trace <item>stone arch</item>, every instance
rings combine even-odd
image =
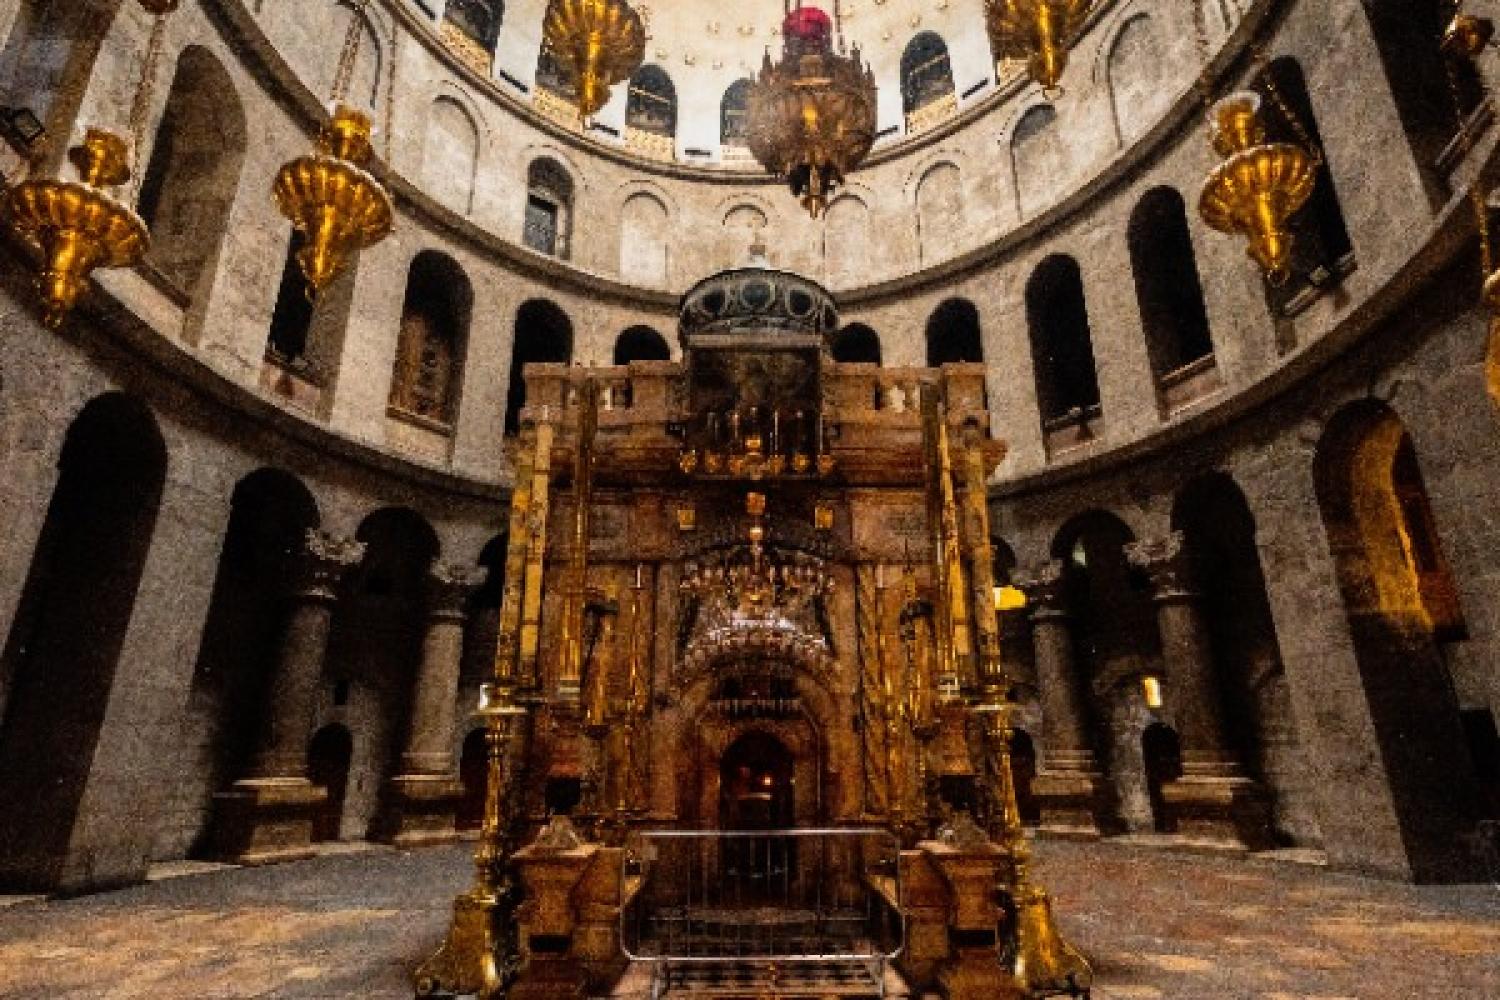
[[[626,365],[638,361],[671,361],[670,348],[665,338],[656,330],[648,326],[637,325],[624,330],[616,339],[613,354],[613,365]]]
[[[1040,103],[1032,106],[1020,115],[1010,137],[1010,150],[1018,216],[1024,219],[1051,204],[1066,186],[1072,169],[1067,149],[1057,127],[1058,114],[1054,106],[1048,103]]]
[[[1131,257],[1133,276],[1151,368],[1159,390],[1164,391],[1190,366],[1214,355],[1214,347],[1186,207],[1182,196],[1172,187],[1156,187],[1147,192],[1133,209],[1127,228],[1127,240]]]
[[[720,258],[722,268],[734,267],[744,262],[752,245],[764,239],[769,226],[770,215],[765,207],[750,201],[743,200],[726,207],[722,217],[722,230]]]
[[[908,116],[928,106],[944,100],[956,98],[956,91],[948,47],[941,36],[931,31],[923,31],[913,37],[903,51],[900,62],[900,77],[903,112]]]
[[[926,324],[926,357],[929,368],[951,363],[984,363],[982,328],[977,307],[967,299],[956,298],[947,300],[934,309]]]
[[[87,886],[120,878],[121,873],[77,855],[76,827],[84,821],[83,798],[96,780],[93,767],[153,537],[168,469],[168,450],[151,409],[135,396],[113,391],[86,403],[69,427],[60,454],[57,480],[0,661],[0,689],[6,698],[0,711],[0,813],[0,885],[46,891]],[[95,815],[89,842],[101,852],[116,838]]]
[[[950,257],[962,242],[954,237],[965,228],[965,222],[962,173],[956,163],[944,160],[928,168],[917,184],[916,197],[919,254],[921,263],[928,264]]]
[[[465,102],[445,93],[435,97],[427,116],[423,149],[422,174],[424,187],[439,203],[462,216],[473,212],[476,183],[481,152],[481,128],[477,119]]]
[[[523,229],[523,243],[533,250],[565,260],[569,259],[576,187],[573,174],[554,156],[544,155],[532,160],[527,169],[527,196]]]
[[[1175,67],[1164,48],[1161,35],[1149,13],[1139,12],[1122,18],[1116,31],[1106,45],[1108,89],[1117,141],[1124,145],[1141,136],[1160,120],[1172,103],[1175,93],[1173,86]]]
[[[1172,527],[1183,532],[1193,591],[1200,595],[1202,613],[1209,632],[1214,679],[1220,693],[1227,738],[1240,764],[1271,793],[1273,830],[1282,843],[1317,844],[1319,833],[1301,749],[1257,541],[1258,526],[1242,490],[1228,473],[1213,472],[1192,478],[1174,496]]]
[[[878,365],[882,364],[882,348],[878,333],[866,324],[852,322],[841,329],[835,339],[832,348],[833,357],[835,361],[847,363],[870,363]]]
[[[866,201],[855,195],[846,193],[835,198],[825,213],[823,231],[823,252],[825,275],[834,286],[847,287],[863,277],[868,277],[872,260],[876,256],[877,246],[872,237],[870,212]]]
[[[214,849],[208,840],[214,794],[248,773],[257,738],[263,725],[270,680],[277,665],[288,620],[287,581],[293,579],[307,533],[322,522],[317,501],[299,477],[279,468],[264,467],[247,474],[235,485],[179,740],[186,753],[181,781],[169,786],[169,816],[157,845],[158,856],[207,855]]]
[[[463,268],[453,258],[436,250],[423,250],[414,257],[409,268],[388,405],[401,413],[449,430],[456,423],[473,306],[473,288]]]
[[[1328,421],[1315,453],[1313,468],[1318,503],[1343,602],[1358,673],[1411,877],[1422,880],[1463,877],[1473,866],[1454,845],[1479,820],[1480,789],[1464,738],[1452,681],[1437,644],[1464,636],[1463,614],[1436,520],[1428,503],[1415,443],[1397,413],[1385,403],[1365,398],[1343,406]]]
[[[148,160],[138,200],[138,211],[151,230],[150,258],[155,268],[196,305],[195,313],[200,317],[217,268],[217,263],[239,187],[247,145],[247,126],[243,106],[233,80],[214,54],[194,44],[182,50]],[[197,340],[198,322],[189,323],[188,340]]]
[[[525,367],[533,363],[569,364],[573,359],[574,335],[572,322],[563,310],[550,300],[534,299],[522,304],[516,313],[504,426],[506,434],[514,435],[519,429],[521,412],[526,400]]]
[[[284,396],[293,406],[326,418],[332,406],[360,262],[357,256],[325,292],[313,299],[298,259],[307,244],[303,233],[293,230],[290,234],[276,298],[267,335],[262,385],[277,395]]]
[[[1072,256],[1053,254],[1040,263],[1028,281],[1025,294],[1027,319],[1039,409],[1044,431],[1063,421],[1079,422],[1099,413],[1100,395],[1087,306],[1079,265]]]
[[[645,287],[663,288],[668,286],[670,279],[670,214],[666,206],[656,195],[638,190],[627,198],[622,206],[619,269],[622,280]]]

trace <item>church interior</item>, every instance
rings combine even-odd
[[[702,0],[0,0],[0,957],[0,998],[222,997],[723,1000],[1395,1000],[1500,997],[1500,50],[1497,0],[746,0],[727,8]]]

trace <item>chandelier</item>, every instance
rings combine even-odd
[[[1017,59],[1026,61],[1031,77],[1049,94],[1056,94],[1072,47],[1094,5],[1094,0],[986,0],[986,22],[996,59]]]
[[[684,474],[714,477],[759,479],[786,477],[829,476],[835,468],[833,456],[828,452],[826,420],[822,415],[802,408],[785,409],[778,407],[752,406],[744,410],[709,411],[688,430],[688,440],[679,457],[679,466]]]
[[[1243,236],[1249,240],[1248,253],[1275,285],[1285,281],[1290,269],[1293,238],[1288,219],[1307,202],[1316,184],[1318,164],[1313,154],[1297,144],[1267,142],[1259,95],[1248,91],[1233,93],[1216,104],[1211,115],[1211,140],[1223,162],[1209,173],[1200,197],[1199,210],[1207,225],[1219,231]]]
[[[97,269],[131,267],[143,260],[150,246],[148,227],[127,201],[111,191],[132,179],[131,148],[140,149],[157,66],[164,42],[166,17],[178,8],[179,0],[139,0],[140,6],[155,18],[131,112],[131,140],[104,128],[89,128],[82,143],[69,150],[68,159],[79,175],[77,182],[56,178],[35,178],[19,183],[4,196],[4,214],[11,232],[41,261],[36,284],[46,326],[57,330],[88,287],[90,277]]]
[[[877,117],[876,88],[872,71],[863,61],[857,46],[845,55],[841,39],[836,51],[833,39],[834,26],[827,14],[816,8],[803,8],[799,0],[797,8],[788,11],[783,25],[784,45],[781,61],[773,62],[768,51],[758,78],[753,81],[748,98],[747,135],[750,152],[769,173],[785,180],[812,217],[817,219],[826,208],[830,197],[869,153],[875,138]]]
[[[766,495],[750,492],[745,506],[750,519],[745,543],[726,550],[715,563],[687,565],[680,589],[719,614],[722,625],[737,630],[748,623],[772,626],[796,621],[814,602],[833,592],[834,580],[820,560],[798,553],[772,552],[766,544],[767,530],[765,522]]]
[[[367,0],[357,0],[335,74],[331,119],[320,131],[316,151],[287,162],[276,175],[272,195],[279,210],[306,240],[296,256],[312,297],[326,290],[340,276],[359,250],[383,240],[392,231],[394,211],[390,198],[381,183],[363,168],[372,156],[370,115],[344,102],[358,57]]]
[[[645,54],[646,32],[640,15],[624,0],[550,0],[543,24],[543,44],[559,62],[576,92],[579,113],[584,119],[594,115],[608,103],[611,86],[628,79],[641,66]]]

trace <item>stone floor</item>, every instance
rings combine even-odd
[[[1041,875],[1054,890],[1065,929],[1096,959],[1100,1000],[1491,1000],[1500,996],[1500,892],[1492,887],[1416,888],[1342,876],[1306,865],[1184,856],[1133,846],[1048,843],[1039,846]],[[338,855],[269,869],[173,870],[170,877],[124,891],[63,901],[28,900],[0,908],[0,998],[24,998],[405,998],[409,970],[439,941],[451,896],[469,879],[468,847],[403,854],[387,850]]]

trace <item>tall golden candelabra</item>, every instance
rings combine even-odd
[[[573,482],[573,523],[565,590],[566,603],[562,617],[562,657],[558,680],[558,694],[562,699],[576,704],[581,694],[580,687],[585,658],[585,641],[584,632],[588,601],[587,586],[587,552],[592,495],[593,450],[598,418],[599,396],[598,383],[590,377],[579,388],[579,428],[574,451]]]

